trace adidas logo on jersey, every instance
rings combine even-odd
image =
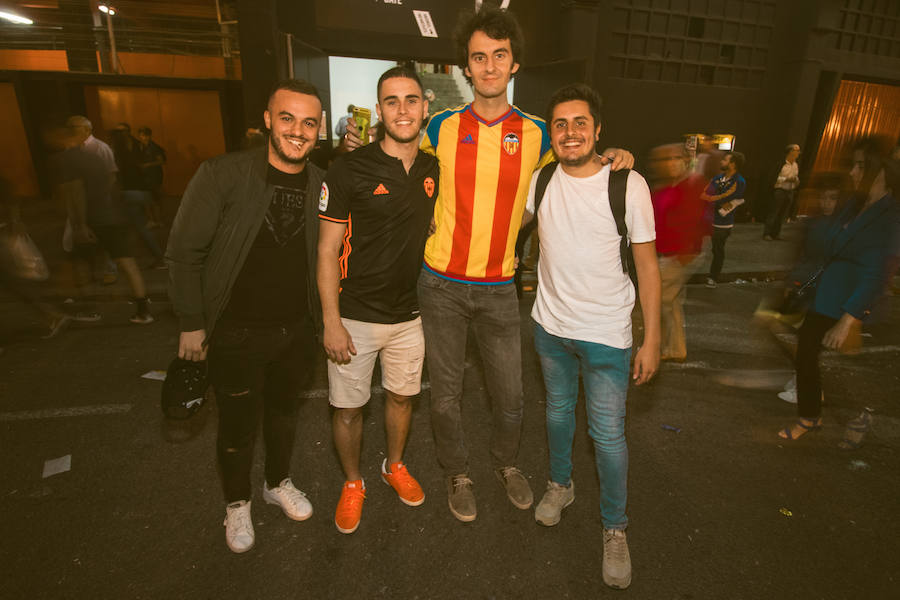
[[[386,195],[390,193],[388,189],[382,184],[380,183],[376,188],[373,193],[373,195]]]
[[[461,143],[466,144],[475,144],[475,142],[471,135],[472,134],[468,134],[462,141]]]

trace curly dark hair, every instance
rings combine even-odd
[[[545,117],[549,124],[552,119],[553,112],[556,106],[562,103],[570,101],[579,100],[586,102],[594,122],[595,127],[601,124],[601,117],[600,113],[602,105],[602,99],[595,90],[583,83],[573,83],[565,86],[559,89],[554,93],[549,102]]]
[[[477,31],[481,31],[492,39],[497,40],[509,39],[513,62],[521,63],[524,50],[524,37],[520,26],[514,15],[508,11],[490,6],[483,5],[478,12],[464,12],[457,24],[453,37],[457,53],[457,64],[464,72],[468,65],[468,44],[473,34]],[[466,76],[467,81],[471,82],[471,78]]]

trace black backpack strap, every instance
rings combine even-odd
[[[536,183],[534,205],[534,211],[533,213],[536,219],[538,209],[550,180],[555,172],[558,165],[558,161],[552,161],[540,169]]]
[[[620,253],[623,272],[629,273],[628,264],[628,252],[630,244],[627,235],[627,227],[625,223],[625,203],[627,187],[627,180],[630,171],[626,168],[618,171],[610,171],[608,186],[608,194],[610,206],[620,238]]]
[[[538,209],[545,193],[550,180],[555,172],[558,165],[558,161],[553,161],[542,167],[539,172],[536,183],[534,203],[533,219],[521,229],[517,237],[516,250],[516,255],[522,258],[525,243],[530,234],[537,227],[537,217]]]

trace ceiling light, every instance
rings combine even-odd
[[[33,21],[25,17],[4,11],[0,11],[0,18],[15,24],[28,25],[32,25]]]
[[[109,5],[105,4],[99,4],[97,9],[108,15],[113,16],[117,14],[117,12],[115,8]]]

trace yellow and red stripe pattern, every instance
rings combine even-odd
[[[429,122],[421,149],[436,155],[440,164],[440,188],[435,207],[436,230],[425,246],[425,266],[440,276],[469,283],[493,284],[510,282],[514,274],[514,252],[532,174],[535,170],[553,159],[545,122],[512,106],[508,113],[490,123],[480,118],[469,104],[435,114]]]

